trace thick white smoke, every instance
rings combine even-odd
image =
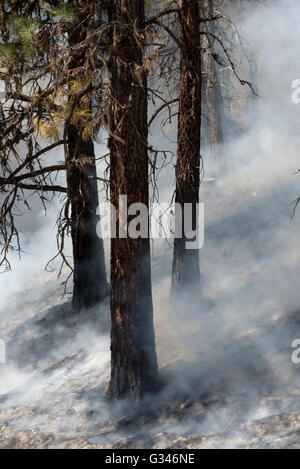
[[[246,2],[242,18],[237,10],[226,8],[227,13],[247,40],[257,60],[258,107],[255,117],[244,116],[246,122],[253,121],[241,134],[228,138],[225,146],[226,168],[214,183],[204,182],[200,192],[206,214],[206,240],[200,254],[202,301],[189,298],[174,311],[169,306],[169,298],[172,249],[167,245],[155,245],[153,264],[153,292],[158,356],[165,387],[159,396],[146,402],[147,408],[129,410],[125,402],[113,411],[103,397],[109,376],[109,336],[102,330],[93,330],[95,323],[108,313],[108,306],[73,320],[63,318],[47,308],[60,303],[61,280],[43,270],[46,262],[55,252],[55,234],[53,230],[57,209],[55,203],[45,219],[41,213],[37,215],[41,228],[33,233],[25,232],[23,261],[13,263],[15,271],[0,276],[1,293],[4,299],[0,311],[0,333],[10,344],[12,356],[6,368],[1,365],[1,393],[15,387],[16,392],[0,405],[0,414],[8,438],[15,432],[20,436],[20,443],[28,444],[28,430],[47,436],[43,444],[36,435],[32,444],[57,446],[106,447],[160,447],[181,446],[224,447],[265,446],[267,440],[260,436],[258,419],[269,418],[271,437],[277,446],[284,444],[287,433],[272,416],[299,410],[299,368],[291,362],[292,341],[299,338],[300,283],[299,212],[292,218],[293,202],[300,194],[299,155],[300,139],[299,134],[300,106],[292,102],[292,82],[300,77],[300,64],[298,58],[300,4],[297,0],[282,1]],[[170,203],[174,187],[174,168],[172,163],[162,170],[159,186],[161,201]],[[176,124],[175,120],[166,139],[160,134],[158,124],[152,131],[151,143],[162,148],[175,150]],[[233,96],[242,103],[251,101],[249,89],[243,88],[232,78],[234,85]],[[249,67],[240,56],[238,42],[234,54],[242,78],[248,79]],[[206,176],[213,170],[208,148],[202,148]],[[297,427],[291,416],[286,419],[292,429]],[[26,351],[27,363],[21,360],[22,351]]]

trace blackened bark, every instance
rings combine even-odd
[[[202,55],[203,59],[203,89],[204,101],[206,105],[206,110],[208,122],[210,150],[212,160],[218,164],[219,170],[224,166],[224,142],[223,121],[224,117],[223,112],[223,100],[218,73],[212,54],[214,53],[213,46],[214,46],[212,37],[202,34],[201,37],[201,44],[205,50]],[[202,14],[204,18],[211,18],[213,15],[213,0],[202,0],[201,4],[202,8]],[[203,29],[204,32],[210,32],[215,33],[214,22],[209,22]]]
[[[117,238],[111,240],[111,377],[108,395],[115,397],[130,395],[138,400],[147,392],[155,391],[157,385],[158,375],[153,318],[149,238],[130,239],[118,237],[120,224],[119,195],[128,195],[128,205],[139,202],[148,206],[149,193],[147,142],[148,138],[147,117],[146,73],[143,63],[145,42],[144,36],[144,0],[115,0],[113,4],[116,27],[114,37],[115,42],[110,63],[112,101],[111,105],[110,138],[109,142],[110,154],[110,176],[111,202],[117,210]]]
[[[66,161],[68,196],[71,206],[71,233],[73,248],[73,261],[74,265],[72,306],[74,310],[81,311],[91,307],[102,301],[109,293],[109,286],[107,282],[103,241],[97,234],[97,226],[100,221],[100,217],[97,213],[99,202],[94,145],[92,140],[84,141],[81,136],[82,129],[70,124],[68,131],[68,155]],[[76,45],[87,35],[87,29],[84,19],[79,17],[80,25],[70,31],[69,38],[70,45]],[[70,72],[84,65],[84,55],[73,58],[70,68]],[[72,2],[79,8],[82,2]]]
[[[196,228],[196,205],[199,201],[200,175],[200,136],[201,114],[201,68],[199,22],[199,11],[198,0],[179,0],[179,5],[181,9],[179,16],[179,35],[182,46],[180,62],[181,81],[180,88],[180,98],[178,122],[178,141],[176,171],[176,194],[175,201],[182,207],[182,225],[184,229],[184,203],[192,204],[193,210],[193,227]],[[174,239],[173,267],[172,272],[172,293],[178,293],[195,285],[199,288],[200,282],[199,250],[186,249],[186,238],[183,231],[183,237]],[[180,213],[175,208],[175,218],[181,217]]]
[[[71,232],[73,247],[73,252],[74,272],[73,279],[74,285],[72,303],[74,309],[78,311],[84,310],[95,305],[103,300],[109,294],[109,287],[107,283],[103,241],[97,234],[97,228],[100,218],[97,212],[99,202],[98,193],[94,148],[93,141],[84,142],[78,135],[78,129],[71,126],[69,130],[68,137],[70,141],[68,150],[69,154],[67,164],[67,182],[69,198],[71,202]]]

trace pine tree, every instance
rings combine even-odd
[[[92,101],[96,96],[84,91],[91,86],[92,74],[84,68],[90,53],[89,47],[83,47],[88,31],[96,27],[93,14],[101,12],[101,2],[92,2],[87,10],[85,2],[77,0],[67,3],[57,1],[41,2],[29,2],[3,3],[1,9],[1,28],[0,59],[7,98],[1,107],[4,123],[1,145],[1,160],[3,172],[8,176],[1,181],[1,190],[7,194],[1,209],[1,231],[3,238],[3,261],[7,263],[7,253],[15,237],[19,247],[19,240],[12,213],[16,204],[23,198],[24,190],[37,191],[44,205],[46,192],[59,192],[67,194],[63,218],[59,224],[59,254],[66,260],[63,250],[65,236],[70,229],[73,245],[74,275],[73,306],[75,310],[82,310],[94,305],[105,298],[108,293],[104,255],[103,241],[98,237],[96,228],[99,221],[97,210],[99,205],[95,155],[93,142],[98,126],[92,114]],[[61,145],[65,148],[65,163],[48,167],[43,159],[47,151],[55,149]],[[61,187],[54,183],[52,176],[58,171],[66,171],[67,188]],[[19,143],[27,146],[28,155],[18,154]],[[15,157],[20,164],[18,168],[11,169],[10,160]]]
[[[66,160],[67,182],[69,198],[71,202],[71,232],[73,248],[74,276],[74,286],[72,302],[75,310],[82,310],[95,305],[104,299],[108,294],[109,289],[106,279],[106,272],[103,241],[97,234],[97,228],[100,218],[97,212],[99,205],[97,178],[95,155],[93,140],[93,127],[91,127],[91,134],[88,133],[89,125],[93,126],[92,117],[92,93],[87,93],[80,99],[79,109],[86,112],[86,121],[82,121],[82,131],[78,131],[78,126],[76,122],[71,123],[68,130],[68,152]],[[69,45],[75,47],[79,43],[85,40],[89,29],[85,17],[80,14],[76,15],[75,11],[80,12],[80,7],[84,6],[80,0],[73,0],[72,5],[63,5],[62,11],[55,13],[63,16],[63,22],[67,25],[69,32]],[[85,56],[84,52],[74,58],[70,66],[70,71],[85,67]],[[84,73],[82,79],[84,84]]]
[[[130,395],[137,399],[141,398],[145,393],[155,390],[157,386],[158,372],[154,337],[149,238],[140,238],[136,239],[119,237],[120,218],[119,195],[127,195],[128,206],[134,203],[140,202],[148,206],[148,195],[147,110],[146,71],[144,66],[145,52],[145,27],[144,0],[114,0],[111,18],[115,23],[109,68],[111,76],[111,92],[112,96],[109,132],[111,136],[109,141],[110,157],[110,186],[111,202],[117,209],[117,238],[111,240],[111,315],[112,319],[111,338],[111,378],[108,394],[115,397]]]
[[[201,34],[201,44],[203,48],[202,58],[203,62],[203,95],[208,123],[208,129],[211,161],[218,165],[218,174],[224,165],[224,141],[223,122],[224,118],[222,93],[220,85],[220,79],[216,64],[213,56],[215,52],[214,47],[214,38],[209,33],[216,34],[215,21],[207,22],[203,27],[203,31],[208,33],[208,34]],[[202,16],[205,18],[212,18],[214,15],[213,0],[202,0],[201,3]]]
[[[175,201],[180,210],[176,210],[175,216],[183,228],[183,235],[174,239],[173,267],[172,272],[172,290],[173,296],[187,290],[199,291],[200,281],[199,249],[187,249],[186,242],[184,217],[185,209],[184,204],[192,204],[192,227],[196,229],[197,205],[199,199],[200,177],[200,137],[201,115],[201,69],[200,46],[200,20],[198,0],[179,0],[178,4],[180,8],[179,17],[179,40],[181,45],[180,60],[180,99],[178,119],[177,157],[176,168],[176,192]]]

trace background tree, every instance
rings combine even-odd
[[[208,126],[208,133],[210,149],[210,155],[213,162],[217,163],[219,170],[224,164],[224,135],[223,128],[224,116],[222,90],[220,84],[220,78],[214,57],[214,45],[215,39],[207,34],[201,34],[202,57],[203,69],[203,103],[204,113],[206,117]],[[218,16],[214,11],[212,0],[201,0],[201,9],[203,18],[212,18]],[[211,21],[203,24],[203,32],[209,32],[216,33],[216,21]]]
[[[176,176],[176,189],[175,202],[182,208],[174,214],[176,219],[181,218],[184,232],[184,204],[188,203],[192,205],[193,211],[193,228],[196,228],[196,206],[199,201],[200,175],[200,138],[201,116],[201,67],[200,44],[200,17],[198,0],[178,0],[179,12],[179,39],[181,47],[180,54],[180,96],[178,124]],[[173,267],[172,272],[172,292],[177,293],[196,285],[199,289],[200,279],[199,250],[186,249],[186,238],[183,232],[183,236],[174,239]]]
[[[97,236],[96,229],[99,217],[96,213],[98,205],[98,190],[93,139],[96,133],[96,127],[93,123],[91,81],[95,75],[88,70],[92,52],[86,37],[100,27],[102,2],[92,2],[88,6],[77,0],[68,4],[55,1],[41,6],[41,2],[18,2],[6,2],[2,7],[2,78],[5,84],[6,98],[1,102],[2,123],[1,156],[2,170],[6,177],[0,180],[2,192],[6,194],[2,206],[1,228],[3,239],[3,261],[7,261],[7,253],[16,237],[19,250],[18,236],[13,214],[22,200],[26,203],[28,199],[24,191],[36,191],[44,204],[46,200],[45,192],[61,192],[68,194],[59,221],[59,252],[68,264],[64,251],[64,239],[70,229],[73,243],[74,276],[73,307],[78,310],[87,308],[102,300],[108,293],[102,240]],[[65,152],[65,163],[46,166],[43,158],[49,150],[55,150],[63,145]],[[62,187],[54,183],[58,171],[66,171],[68,187]],[[53,144],[41,146],[41,137],[54,140]]]
[[[207,3],[201,3],[204,15],[200,18],[200,6],[198,1],[178,1],[178,7],[179,39],[174,41],[179,43],[180,53],[180,98],[178,118],[177,153],[176,172],[175,217],[185,229],[184,214],[184,204],[189,204],[193,207],[192,222],[193,229],[197,228],[197,218],[196,207],[199,200],[201,160],[200,153],[200,137],[202,104],[201,99],[202,78],[201,55],[203,51],[207,56],[203,61],[206,67],[205,74],[207,71],[216,86],[212,58],[217,64],[230,67],[232,73],[241,85],[247,85],[253,90],[252,85],[247,81],[241,79],[226,46],[212,28],[208,28],[208,24],[221,19],[228,20],[222,13],[213,11]],[[186,236],[174,238],[174,246],[172,276],[172,293],[185,292],[199,293],[200,281],[199,250],[186,249]],[[217,149],[216,131],[218,127],[218,143],[221,142],[221,115],[217,109],[218,103],[215,99],[210,106],[213,118],[211,141]],[[215,52],[213,46],[218,46],[219,54]],[[201,36],[207,39],[202,40],[202,48],[200,41]],[[205,25],[200,31],[200,24]],[[203,49],[203,40],[205,45],[205,52]]]
[[[97,210],[99,206],[96,164],[93,139],[95,134],[92,120],[92,92],[86,92],[79,101],[79,105],[86,114],[87,119],[81,123],[82,127],[78,129],[78,125],[71,120],[67,125],[68,145],[68,151],[66,161],[68,196],[71,203],[71,232],[73,248],[74,275],[73,306],[78,311],[95,305],[106,297],[109,290],[106,278],[106,272],[103,241],[97,234],[97,226],[100,220]],[[86,11],[86,2],[79,0],[74,0],[71,7],[76,9],[76,21],[69,30],[69,45],[75,49],[77,44],[83,43],[94,29],[101,26],[102,8],[101,2],[92,2]],[[70,66],[70,78],[75,71],[75,80],[80,83],[88,82],[89,70],[92,65],[89,60],[89,49],[81,50],[80,48],[79,53],[74,52]]]

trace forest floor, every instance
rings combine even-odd
[[[274,201],[278,193],[261,194],[232,190],[206,201],[206,244],[201,254],[203,302],[178,306],[178,312],[169,311],[168,302],[170,251],[166,250],[166,261],[159,256],[153,260],[156,335],[159,363],[164,386],[159,396],[150,396],[141,404],[123,401],[113,405],[105,397],[110,368],[108,304],[77,316],[70,314],[68,303],[52,305],[59,300],[60,287],[54,274],[50,274],[47,282],[41,286],[37,281],[31,288],[14,296],[0,310],[1,327],[0,336],[7,343],[7,363],[0,366],[0,448],[300,448],[300,366],[291,363],[292,341],[300,337],[300,289],[295,287],[300,264],[291,242],[282,254],[280,240],[285,234],[285,225],[280,228],[270,249],[270,229],[273,233]]]

